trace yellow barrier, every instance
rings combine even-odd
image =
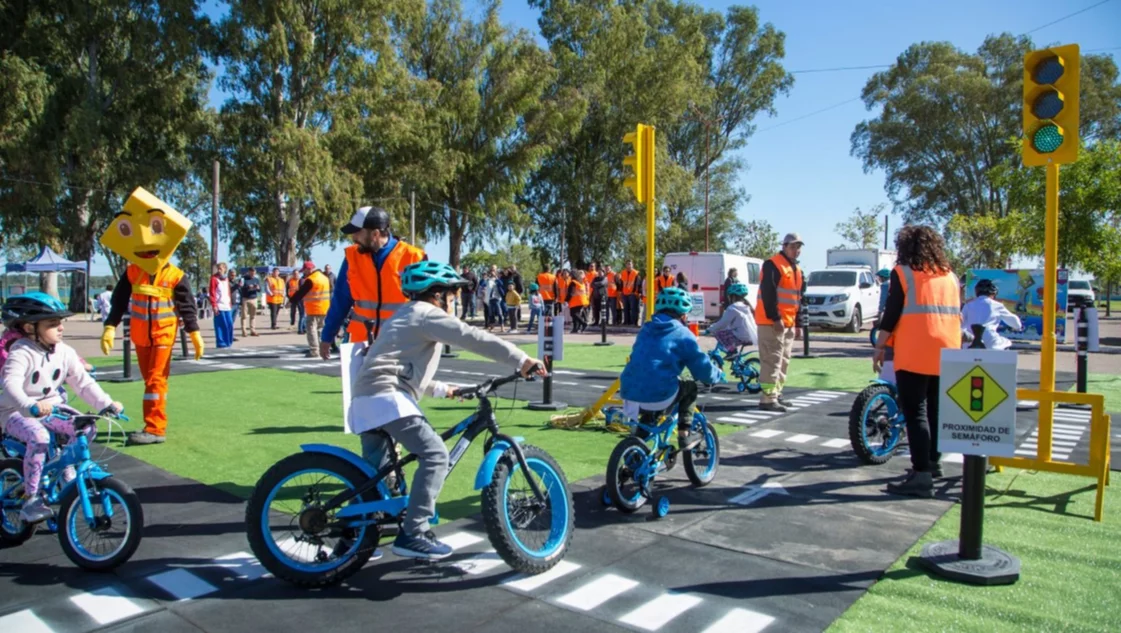
[[[1040,411],[1050,410],[1053,404],[1061,402],[1091,406],[1091,433],[1088,465],[1053,461],[1048,442],[1045,454],[1041,454],[1045,447],[1042,441],[1038,442],[1036,459],[1018,457],[1012,458],[990,457],[989,461],[993,466],[1027,469],[1090,477],[1097,480],[1097,490],[1094,515],[1094,521],[1103,521],[1105,487],[1110,483],[1110,416],[1104,412],[1104,396],[1097,394],[1058,392],[1018,389],[1017,398],[1021,400],[1034,400],[1039,402]],[[1053,417],[1040,415],[1038,437],[1051,437]]]

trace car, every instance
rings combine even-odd
[[[1085,280],[1069,280],[1067,286],[1067,303],[1068,311],[1072,311],[1078,307],[1093,307],[1095,304],[1095,293],[1089,281]]]
[[[849,332],[860,332],[865,323],[870,323],[879,316],[879,298],[880,288],[869,268],[855,266],[835,266],[810,273],[806,281],[806,303],[810,325],[845,328]]]

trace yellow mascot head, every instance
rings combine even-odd
[[[151,275],[155,274],[165,266],[192,226],[191,221],[143,188],[138,186],[126,201],[121,211],[116,214],[109,227],[100,237],[100,243]]]

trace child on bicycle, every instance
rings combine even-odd
[[[1006,350],[1011,346],[1011,341],[997,332],[1002,323],[1015,330],[1021,330],[1023,326],[1019,317],[1008,310],[1004,304],[994,298],[998,295],[998,286],[991,279],[980,279],[975,286],[975,299],[966,303],[961,310],[963,331],[970,332],[972,325],[977,324],[984,326],[982,341],[987,349]]]
[[[747,303],[748,287],[742,283],[734,283],[727,287],[726,292],[729,304],[719,320],[708,328],[715,337],[719,346],[718,351],[723,351],[726,359],[730,360],[738,354],[740,347],[753,344],[757,341],[757,327],[753,313],[753,308]]]
[[[403,306],[383,325],[378,337],[369,349],[352,385],[353,398],[347,418],[348,430],[360,434],[364,457],[379,470],[389,464],[394,440],[418,458],[419,464],[413,479],[404,522],[391,550],[399,556],[436,560],[452,554],[452,548],[440,542],[428,528],[429,520],[435,516],[435,504],[447,474],[449,462],[447,447],[416,404],[423,393],[437,397],[455,397],[447,385],[433,380],[445,344],[468,350],[519,370],[523,376],[533,372],[544,375],[543,364],[511,344],[482,330],[470,326],[446,312],[457,290],[470,284],[449,265],[432,261],[423,261],[406,267],[401,276],[403,292],[412,299]]]
[[[685,327],[685,320],[692,307],[692,301],[688,293],[676,287],[664,288],[657,296],[654,316],[643,325],[638,334],[629,360],[620,377],[620,394],[624,402],[624,413],[631,418],[642,412],[655,413],[663,411],[677,400],[678,406],[678,444],[681,451],[695,447],[702,437],[700,433],[691,432],[693,414],[698,392],[696,381],[713,384],[721,381],[722,374],[711,362],[693,334]],[[678,377],[686,367],[695,380],[683,380]]]
[[[56,407],[78,415],[76,410],[61,406],[60,388],[64,383],[75,389],[80,397],[98,410],[110,407],[118,412],[123,410],[121,403],[114,401],[87,372],[75,350],[63,342],[63,319],[72,315],[58,299],[41,292],[33,292],[9,298],[2,306],[2,319],[6,328],[22,333],[23,337],[12,342],[2,373],[3,391],[0,395],[0,418],[6,434],[24,443],[27,448],[23,461],[24,503],[19,516],[25,523],[36,523],[51,517],[54,513],[40,494],[40,481],[50,442],[50,432],[63,435],[71,442],[75,441],[76,431],[71,420],[51,414]],[[75,477],[72,466],[62,476],[67,481]]]

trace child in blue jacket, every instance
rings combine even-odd
[[[628,363],[620,377],[620,394],[624,402],[624,412],[630,417],[639,412],[660,412],[669,407],[676,399],[678,403],[678,437],[680,450],[688,450],[700,442],[701,434],[690,432],[698,390],[695,379],[711,385],[721,381],[721,372],[711,363],[695,337],[685,326],[685,318],[692,308],[692,298],[684,291],[673,286],[662,290],[657,296],[654,317],[642,327],[637,337]],[[678,377],[685,368],[689,369],[695,380],[683,380]]]

